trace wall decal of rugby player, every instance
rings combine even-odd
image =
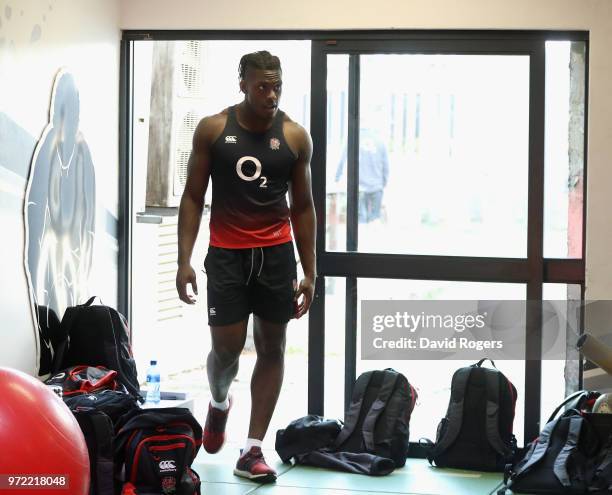
[[[39,374],[44,374],[46,361],[50,358],[49,342],[41,325],[45,319],[39,317],[41,307],[54,311],[60,319],[67,307],[78,303],[88,296],[88,279],[92,262],[95,227],[95,214],[96,204],[94,168],[88,146],[79,130],[79,93],[73,76],[63,68],[57,74],[52,91],[49,120],[35,149],[31,164],[24,203],[25,249],[24,263],[28,282],[33,321],[37,322],[39,337]]]

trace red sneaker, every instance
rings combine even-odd
[[[276,471],[267,465],[260,447],[253,446],[248,452],[244,453],[241,452],[242,456],[238,459],[234,473],[236,475],[260,483],[268,483],[276,481]]]
[[[208,453],[213,454],[218,452],[224,444],[226,439],[225,429],[229,412],[232,406],[233,400],[231,395],[229,395],[229,405],[228,409],[224,411],[214,407],[209,403],[208,413],[206,419],[203,435],[203,440],[202,444],[204,448]]]

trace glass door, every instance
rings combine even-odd
[[[435,429],[448,404],[452,371],[473,362],[445,361],[362,361],[359,342],[361,302],[368,300],[392,299],[481,300],[489,299],[540,300],[542,287],[542,256],[541,209],[533,216],[538,198],[542,198],[543,151],[538,139],[543,123],[543,79],[539,70],[544,43],[517,42],[435,41],[369,41],[330,40],[313,44],[313,67],[326,82],[318,93],[313,85],[313,184],[319,215],[318,249],[319,269],[324,278],[325,298],[319,298],[320,316],[311,315],[311,342],[320,330],[314,327],[319,318],[326,323],[344,321],[344,333],[326,326],[322,338],[325,342],[320,367],[325,370],[325,389],[321,397],[326,413],[336,417],[348,403],[355,377],[366,370],[392,367],[404,373],[420,392],[421,399],[414,415],[414,437],[435,437]],[[514,428],[520,442],[538,428],[535,423],[526,426],[525,397],[539,394],[539,361],[505,361],[500,367],[521,391]],[[539,325],[527,324],[527,345],[538,354]],[[344,376],[329,370],[345,367]],[[317,107],[326,109],[324,115],[315,115]],[[314,394],[309,405],[317,405]],[[537,321],[537,314],[527,320]]]

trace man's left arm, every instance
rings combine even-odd
[[[299,132],[296,132],[298,147],[298,158],[293,168],[289,190],[291,223],[297,248],[304,273],[304,279],[300,281],[295,297],[298,302],[297,311],[294,317],[299,318],[307,312],[313,300],[316,277],[316,256],[315,252],[316,232],[316,217],[312,195],[310,163],[312,155],[312,142],[310,136],[303,128],[299,127]],[[298,299],[302,296],[301,303]]]

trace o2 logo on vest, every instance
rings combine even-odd
[[[236,171],[239,177],[243,180],[249,182],[259,179],[262,181],[258,186],[262,188],[267,188],[267,178],[261,175],[262,168],[262,164],[256,157],[248,156],[244,156],[237,161],[236,167]],[[243,165],[247,162],[252,162],[255,166],[255,171],[253,175],[246,175],[243,170]]]

